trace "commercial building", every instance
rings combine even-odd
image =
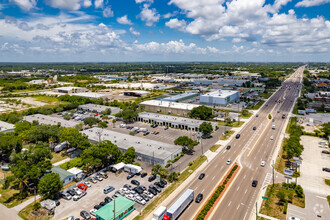
[[[172,160],[181,153],[181,147],[174,145],[147,139],[141,137],[137,137],[105,129],[95,127],[90,129],[82,131],[82,133],[86,134],[90,141],[97,142],[101,141],[108,140],[115,144],[120,149],[124,152],[126,152],[128,148],[133,147],[135,148],[136,156],[138,160],[144,161],[150,163],[154,165],[158,163],[162,165],[162,166],[166,165],[169,160]]]
[[[57,88],[54,88],[54,90],[55,92],[68,94],[79,93],[87,92],[88,90],[86,88],[78,87],[61,87]]]
[[[200,96],[200,103],[210,105],[217,105],[224,106],[239,99],[240,98],[240,94],[238,91],[226,90],[218,90]]]
[[[125,91],[124,94],[126,96],[141,97],[145,96],[149,94],[150,94],[150,92],[141,90],[138,90],[134,91]]]
[[[52,116],[44,115],[40,114],[37,114],[33,115],[29,115],[24,117],[24,120],[29,122],[32,123],[34,122],[32,121],[38,121],[40,125],[41,124],[52,125],[56,125],[60,124],[63,127],[74,127],[79,124],[79,122],[64,120],[66,119],[59,118]]]
[[[95,99],[104,98],[107,96],[105,94],[101,94],[89,92],[86,92],[82,93],[75,93],[73,94],[74,96],[83,97],[91,99]]]
[[[188,99],[199,95],[197,94],[199,93],[187,92],[185,93],[184,93],[176,95],[169,97],[163,98],[162,101],[178,102],[182,100]]]
[[[0,133],[11,132],[9,131],[14,131],[14,124],[9,123],[2,121],[0,121]]]
[[[90,112],[99,113],[108,109],[111,109],[111,114],[115,114],[119,112],[120,110],[120,108],[108,106],[93,104],[86,104],[78,106],[78,109]]]
[[[135,207],[134,208],[135,202],[132,201],[122,196],[119,196],[113,200],[109,203],[99,209],[95,212],[96,218],[99,220],[122,220],[132,212],[134,211]]]
[[[199,126],[206,121],[200,120],[187,118],[168,115],[159,114],[155,113],[143,112],[138,114],[137,122],[138,121],[146,122],[148,123],[161,125],[171,127],[182,129],[197,131],[198,131]],[[218,124],[214,122],[209,122],[211,123],[214,130],[215,130]]]
[[[184,116],[188,114],[193,108],[200,106],[201,105],[187,103],[183,103],[173,102],[158,100],[148,100],[141,103],[139,104],[144,106],[146,111],[157,112],[159,112],[167,114],[172,114]]]

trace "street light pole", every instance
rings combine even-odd
[[[256,203],[256,220],[258,220],[258,214],[257,205],[257,201]]]

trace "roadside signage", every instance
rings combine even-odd
[[[292,179],[292,176],[285,175],[284,178],[288,179]]]
[[[294,157],[291,159],[295,160],[299,160],[299,158],[298,157]]]
[[[293,171],[288,169],[284,169],[284,174],[289,175],[293,175]]]
[[[266,200],[270,200],[268,199],[270,198],[262,196],[262,199]]]
[[[300,165],[301,163],[302,165],[302,161],[298,160],[295,162]]]

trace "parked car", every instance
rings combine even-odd
[[[322,150],[322,153],[326,154],[330,154],[330,152],[326,150]]]
[[[322,168],[322,171],[330,172],[330,168]]]
[[[86,181],[86,182],[83,183],[89,188],[92,186],[91,183]]]
[[[142,134],[145,136],[149,134],[151,133],[148,131],[147,131]]]
[[[140,184],[140,182],[136,180],[132,180],[131,182],[134,186],[135,185],[139,186]]]
[[[65,193],[63,193],[61,194],[62,198],[67,199],[65,200],[69,200],[73,197],[67,192]]]
[[[127,184],[125,184],[124,187],[130,190],[134,189],[133,188],[131,185]]]
[[[97,210],[103,207],[101,206],[98,204],[99,205],[95,205],[94,208],[95,209]]]
[[[142,177],[140,178],[143,178],[148,175],[147,174],[146,172],[142,172],[140,176]]]
[[[60,205],[60,201],[58,200],[54,200],[54,201],[57,207],[58,206]]]
[[[160,182],[155,182],[154,185],[160,187],[160,188],[164,188],[164,184],[163,184]]]
[[[168,130],[168,127],[165,127],[164,130]]]
[[[106,179],[108,178],[108,175],[107,174],[103,172],[99,172],[99,175]]]
[[[200,203],[203,198],[203,194],[199,193],[196,197],[195,201],[196,203]]]
[[[149,182],[151,182],[155,180],[156,178],[156,176],[150,176],[148,179]]]
[[[157,131],[153,134],[158,135],[160,133]]]
[[[151,188],[150,189],[149,187],[148,192],[155,196],[157,195],[157,191],[155,189]]]
[[[145,201],[149,201],[150,200],[148,196],[142,193],[140,195]]]
[[[88,187],[84,184],[78,184],[77,187],[82,190],[85,190],[86,191]]]
[[[70,189],[66,192],[68,193],[72,196],[74,196],[76,194],[74,190]]]
[[[116,189],[112,186],[109,186],[104,189],[104,194],[106,194]]]
[[[95,178],[91,178],[90,181],[95,184],[96,182],[97,184],[97,179]]]
[[[135,175],[133,172],[131,175],[130,173],[127,177],[127,181],[128,180],[134,177]]]
[[[202,180],[205,176],[205,173],[201,173],[198,178],[198,179]]]
[[[165,185],[167,185],[167,181],[163,180],[165,179],[160,179],[160,182]]]
[[[288,220],[300,220],[300,218],[294,217],[288,217]]]
[[[112,201],[112,199],[111,198],[107,196],[106,198],[105,196],[104,202],[108,203]]]
[[[103,181],[103,178],[98,175],[97,174],[96,179],[99,181]]]
[[[92,209],[91,208],[90,213],[92,216],[96,216],[95,211],[96,213],[97,209]]]
[[[226,148],[228,151],[231,147],[231,145],[228,145]]]
[[[253,180],[252,183],[252,187],[256,187],[258,183],[258,181],[257,180]]]
[[[90,214],[86,211],[81,211],[80,214],[80,216],[84,218],[85,219],[89,220],[91,218]]]

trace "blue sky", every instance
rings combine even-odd
[[[266,62],[272,61],[281,62],[309,61],[316,62],[329,62],[330,52],[330,0],[174,0],[0,0],[0,61],[5,62],[111,62],[156,61],[229,61],[234,62],[243,61]]]

